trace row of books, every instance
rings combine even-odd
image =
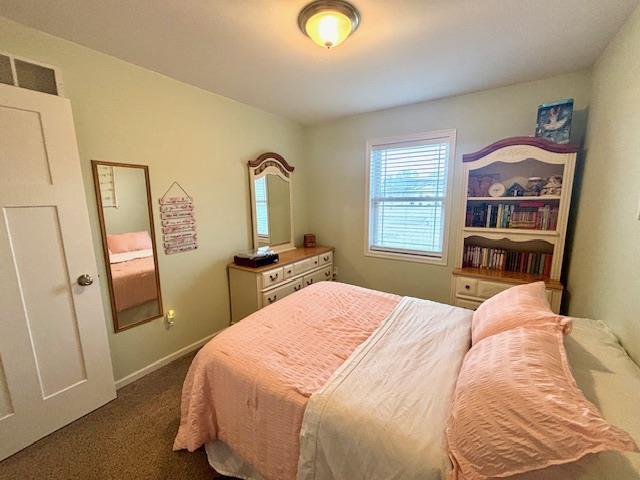
[[[526,252],[484,247],[469,245],[465,245],[463,260],[463,267],[482,268],[488,269],[532,274],[536,275],[549,276],[551,272],[552,254],[548,253]]]
[[[536,201],[527,201],[514,204],[493,204],[489,203],[473,204],[467,206],[466,218],[466,227],[503,228],[530,229],[539,230],[554,230],[557,228],[558,212],[558,206]]]

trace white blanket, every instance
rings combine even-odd
[[[438,303],[406,297],[368,340],[361,345],[334,374],[322,390],[309,399],[301,429],[298,480],[419,480],[444,479],[450,469],[444,433],[452,396],[462,360],[470,345],[471,311]]]
[[[125,252],[117,253],[109,253],[110,264],[122,263],[133,260],[141,258],[145,258],[153,256],[153,249],[145,249],[143,250],[137,250]]]

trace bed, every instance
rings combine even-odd
[[[118,312],[141,305],[149,301],[157,300],[157,286],[153,250],[149,250],[129,252],[138,254],[139,256],[128,260],[120,261],[113,260],[114,255],[111,255],[112,259],[111,264],[111,271],[116,308]]]
[[[334,282],[324,282],[312,286],[259,311],[218,335],[196,355],[184,384],[180,427],[173,448],[194,450],[204,445],[211,464],[221,474],[249,479],[281,480],[414,479],[445,479],[450,470],[444,432],[457,375],[470,343],[471,311],[437,303],[383,293]],[[573,333],[565,342],[576,380],[590,401],[597,405],[607,420],[627,430],[636,441],[640,441],[640,371],[602,322],[576,320]],[[581,480],[640,478],[640,454],[607,452],[585,457],[577,462],[516,477],[525,480],[569,478]]]
[[[142,305],[148,302],[157,300],[157,279],[151,239],[147,231],[107,235],[107,241],[109,252],[109,258],[115,303],[117,312],[122,312],[128,309]]]

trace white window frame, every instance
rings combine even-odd
[[[365,203],[364,252],[365,256],[446,266],[448,262],[448,252],[450,221],[452,206],[452,190],[454,171],[453,165],[455,160],[456,129],[449,129],[429,132],[424,132],[407,135],[371,139],[366,142],[365,174]],[[440,139],[446,141],[449,145],[449,156],[446,167],[447,180],[446,185],[446,195],[443,202],[444,208],[444,227],[442,251],[441,255],[415,254],[417,253],[374,250],[370,247],[371,228],[370,223],[370,209],[371,201],[370,196],[371,152],[374,147],[388,144],[410,142],[431,141]]]
[[[254,182],[261,180],[264,184],[264,208],[266,209],[267,223],[267,235],[261,234],[258,230],[258,200],[255,201],[256,217],[256,232],[258,239],[262,241],[269,242],[270,238],[270,231],[269,216],[267,179],[266,175],[255,179]]]

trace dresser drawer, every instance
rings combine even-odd
[[[268,291],[262,293],[262,305],[263,307],[273,303],[299,290],[303,287],[303,283],[301,279],[299,279],[285,284],[281,286]]]
[[[491,282],[487,281],[479,280],[477,286],[477,294],[476,296],[482,299],[486,299],[490,298],[495,295],[516,285],[517,284],[512,284],[497,282]],[[546,289],[546,294],[548,299],[550,303],[552,303],[553,295],[553,291],[550,289]]]
[[[455,301],[455,306],[456,306],[468,309],[475,310],[480,306],[481,302],[477,301],[473,301],[464,299],[456,298]]]
[[[293,264],[294,275],[302,274],[319,266],[319,256],[315,256],[304,260],[299,261]]]
[[[333,252],[330,251],[323,254],[319,255],[319,259],[320,265],[325,265],[333,262]]]
[[[264,289],[282,282],[284,279],[284,275],[283,268],[282,267],[274,269],[262,273],[262,288]]]
[[[290,265],[285,265],[283,268],[283,275],[285,280],[290,278],[294,276],[294,264],[288,264]]]
[[[456,294],[462,295],[475,296],[477,295],[478,281],[479,280],[471,278],[463,277],[456,277]]]
[[[332,276],[333,274],[331,265],[311,274],[303,276],[303,286],[309,286],[313,284],[313,283],[317,283],[321,281],[328,281],[332,280]]]
[[[491,297],[497,294],[514,286],[513,284],[486,281],[480,280],[477,285],[477,296],[481,298],[486,299]]]

